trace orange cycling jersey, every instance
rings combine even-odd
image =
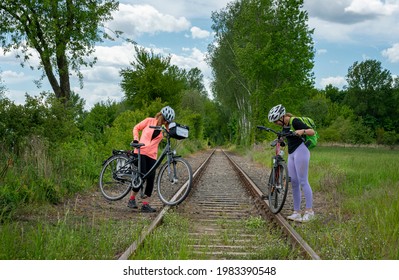
[[[145,144],[145,146],[141,146],[140,153],[149,157],[156,160],[157,158],[158,146],[163,138],[162,132],[153,139],[151,139],[155,129],[149,127],[157,125],[157,119],[149,117],[145,119],[136,125],[133,129],[133,139],[138,141],[141,143]],[[139,134],[140,130],[142,132],[140,138]]]

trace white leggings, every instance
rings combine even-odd
[[[303,142],[293,153],[288,155],[288,171],[291,178],[292,187],[293,193],[294,211],[300,211],[301,207],[301,186],[304,193],[306,205],[306,208],[309,209],[313,207],[313,196],[311,187],[308,180],[308,170],[309,168],[310,152]]]

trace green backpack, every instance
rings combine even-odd
[[[313,136],[305,135],[305,139],[304,140],[305,144],[308,148],[309,149],[316,147],[318,140],[319,136],[316,130],[316,126],[314,122],[311,118],[307,117],[291,117],[290,120],[290,125],[292,128],[292,123],[294,119],[294,118],[298,118],[300,120],[315,131],[315,133]]]

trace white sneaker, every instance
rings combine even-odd
[[[302,218],[302,222],[307,222],[313,219],[314,219],[315,216],[314,211],[305,211],[305,213]]]
[[[302,215],[299,213],[294,211],[293,214],[287,217],[288,220],[298,221],[302,221]]]

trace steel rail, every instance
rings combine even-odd
[[[293,246],[299,246],[306,256],[314,260],[319,260],[321,259],[316,253],[302,237],[295,230],[280,213],[276,214],[272,214],[269,210],[269,204],[268,200],[262,199],[263,193],[246,173],[232,158],[228,156],[224,149],[223,152],[229,160],[233,167],[238,173],[240,178],[249,191],[255,199],[255,203],[258,208],[265,214],[264,216],[270,217],[274,220],[279,224],[290,239]]]
[[[147,228],[140,234],[139,238],[132,243],[117,260],[128,260],[129,258],[142,244],[147,236],[159,225],[160,225],[165,215],[169,210],[172,206],[165,205],[160,212]],[[211,158],[215,151],[214,149],[207,158],[201,165],[193,174],[193,184],[192,189],[194,187],[206,168]],[[189,196],[194,191],[191,189]],[[182,188],[186,185],[184,184]]]

